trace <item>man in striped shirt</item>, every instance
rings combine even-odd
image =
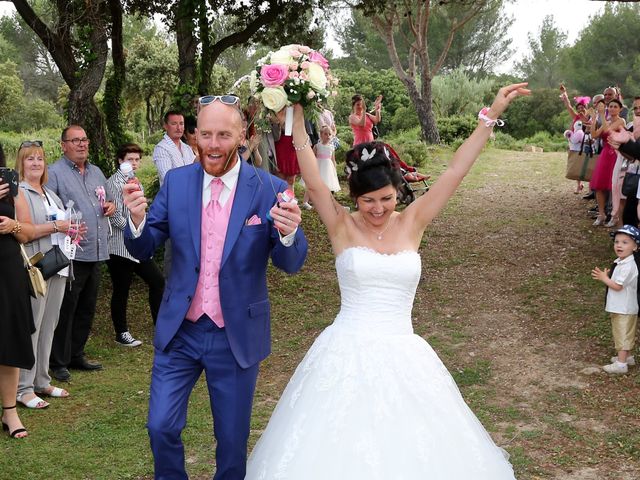
[[[165,176],[168,171],[174,168],[192,164],[196,158],[191,147],[181,140],[184,133],[184,117],[182,113],[173,109],[164,114],[164,126],[165,133],[161,141],[155,146],[152,157],[157,169],[160,185],[163,185]],[[164,276],[167,280],[170,272],[171,260],[171,248],[170,239],[165,243],[164,260]]]

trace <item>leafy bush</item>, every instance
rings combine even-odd
[[[61,129],[56,129],[50,128],[48,129],[36,130],[29,132],[0,132],[0,143],[2,144],[6,157],[8,166],[14,166],[17,152],[21,143],[28,140],[42,140],[47,163],[52,163],[58,159],[62,154],[60,142]]]
[[[395,112],[391,120],[391,130],[395,132],[397,131],[410,129],[414,127],[419,124],[419,120],[415,109],[412,103],[408,105],[399,107]]]
[[[459,115],[475,115],[483,107],[486,97],[492,97],[495,90],[495,80],[486,78],[482,79],[473,79],[461,68],[459,68],[445,75],[438,75],[432,80],[433,103],[434,113],[439,117],[447,117]]]
[[[461,116],[457,115],[438,119],[437,122],[441,141],[446,144],[450,144],[459,139],[466,139],[475,129],[478,123],[477,118],[470,116]]]

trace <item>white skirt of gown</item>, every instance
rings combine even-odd
[[[464,401],[452,377],[428,343],[412,331],[410,312],[420,272],[420,257],[416,252],[408,251],[388,256],[360,247],[346,249],[336,260],[342,295],[342,308],[334,323],[321,333],[297,368],[275,409],[267,427],[254,449],[248,463],[246,480],[511,480],[515,477],[503,451],[496,445]]]

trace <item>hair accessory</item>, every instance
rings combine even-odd
[[[485,122],[485,126],[488,127],[492,127],[495,125],[501,127],[504,125],[504,121],[501,119],[493,119],[487,116],[489,109],[488,107],[483,107],[478,114],[478,119]]]
[[[376,150],[374,146],[370,152],[365,148],[362,149],[361,156],[361,161],[366,161],[374,157]]]
[[[579,97],[574,97],[574,102],[575,100],[576,105],[583,105],[585,106],[589,104],[591,100],[591,98],[587,96],[577,96]]]

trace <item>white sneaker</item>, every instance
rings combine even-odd
[[[628,356],[627,357],[627,362],[626,362],[628,366],[635,366],[636,362],[635,361],[634,356],[630,355]],[[619,360],[617,356],[613,356],[612,358],[611,356],[611,362],[613,363]]]
[[[116,343],[117,343],[123,346],[130,347],[137,347],[143,343],[139,340],[136,339],[127,331],[116,335]]]
[[[313,206],[307,202],[305,202],[301,204],[302,208],[306,210],[312,210],[313,208]]]
[[[628,367],[626,363],[622,363],[618,361],[616,361],[608,365],[606,365],[602,367],[605,372],[613,374],[626,374],[628,371]]]

